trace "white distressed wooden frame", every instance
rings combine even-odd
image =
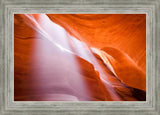
[[[0,0],[0,115],[32,115],[51,114],[60,115],[58,114],[66,115],[71,114],[76,115],[81,114],[112,115],[119,114],[126,115],[159,115],[160,113],[160,51],[159,53],[160,47],[160,0],[97,0]],[[147,21],[146,25],[147,29],[147,45],[147,75],[147,96],[146,101],[139,101],[135,102],[131,101],[103,101],[105,102],[99,101],[93,102],[89,101],[83,102],[65,102],[43,101],[18,101],[14,101],[14,31],[13,27],[14,25],[14,14],[18,13],[57,13],[55,14],[64,13],[85,13],[116,14],[146,14]]]

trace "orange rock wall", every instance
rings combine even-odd
[[[146,89],[146,15],[144,14],[90,14],[55,14],[53,15],[47,14],[53,22],[54,22],[64,27],[69,33],[82,41],[84,41],[88,46],[99,49],[106,52],[107,53],[111,56],[110,63],[112,63],[113,69],[114,67],[115,72],[122,82],[132,87],[140,89],[145,91]],[[109,56],[108,59],[110,58]],[[141,84],[142,86],[139,85]]]
[[[106,47],[111,47],[119,50],[127,54],[141,69],[145,74],[146,70],[146,15],[144,14],[91,14],[93,15],[87,14],[47,14],[50,18],[53,21],[58,24],[62,26],[72,35],[88,44],[89,46],[94,47],[100,49],[102,49]]]

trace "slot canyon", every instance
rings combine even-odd
[[[14,14],[14,100],[17,101],[146,101],[146,14]]]

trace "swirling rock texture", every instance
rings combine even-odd
[[[15,101],[142,101],[146,100],[146,14],[15,14],[14,17],[14,97]]]

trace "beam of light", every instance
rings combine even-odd
[[[81,96],[82,93],[84,97],[88,97],[88,101],[90,97],[90,92],[87,87],[85,82],[81,77],[81,76],[77,74],[76,77],[68,72],[69,73],[63,72],[66,71],[71,71],[76,72],[80,71],[77,65],[78,65],[76,60],[73,54],[74,54],[71,49],[68,43],[67,34],[67,33],[63,28],[56,24],[50,21],[46,15],[42,14],[38,15],[37,21],[34,17],[34,15],[30,15],[26,14],[26,16],[33,22],[31,23],[30,24],[28,20],[28,23],[31,27],[37,31],[36,36],[38,38],[44,38],[42,39],[37,39],[35,43],[35,48],[33,54],[33,58],[34,58],[33,62],[35,65],[39,65],[38,69],[37,70],[35,69],[32,71],[33,75],[32,81],[35,81],[36,84],[34,84],[35,92],[40,92],[40,90],[44,89],[48,89],[48,92],[52,92],[52,94],[55,94],[52,98],[53,101],[59,100],[60,101],[64,100],[69,101],[75,101],[82,100],[73,94],[75,93],[80,96]],[[72,70],[69,69],[71,68],[65,68],[64,69],[63,64],[68,62],[59,62],[64,60],[59,59],[63,56],[60,54],[53,54],[53,52],[57,52],[55,51],[59,49],[65,53],[69,53],[63,58],[69,59],[72,64]],[[57,47],[55,47],[51,49],[48,49],[47,46],[51,45],[50,43]],[[50,99],[46,96],[45,97],[44,95],[42,100],[46,100]],[[53,55],[57,56],[58,57],[59,55],[59,58],[53,59]],[[74,90],[76,89],[74,88],[78,89],[80,90]],[[54,65],[54,64],[58,64],[59,65]],[[38,94],[36,93],[36,95],[40,95]],[[52,89],[49,88],[52,87]],[[54,69],[57,68],[59,69]],[[50,98],[51,100],[51,95]]]
[[[112,87],[113,86],[112,85],[108,80],[107,76],[106,75],[97,61],[95,57],[92,52],[92,51],[95,52],[100,55],[100,54],[95,51],[99,51],[97,50],[99,49],[95,50],[97,49],[91,47],[90,49],[86,44],[71,36],[69,36],[69,37],[74,45],[73,48],[74,46],[75,52],[76,54],[89,62],[92,63],[96,71],[98,71],[100,75],[100,78],[104,84],[107,90],[114,99],[116,99],[120,100],[120,98],[121,97],[117,96],[117,94]],[[107,65],[109,64],[107,62],[106,65],[107,68],[108,67],[108,69],[110,69],[110,65],[109,67]],[[110,86],[111,86],[111,87],[107,87]]]
[[[27,22],[29,25],[30,26],[37,31],[37,32],[50,41],[56,46],[60,48],[62,51],[66,51],[67,52],[72,53],[71,51],[66,48],[68,48],[70,47],[65,48],[63,45],[59,45],[62,43],[67,43],[65,42],[61,42],[62,40],[61,38],[65,37],[64,34],[58,33],[60,32],[64,33],[65,31],[65,30],[56,24],[52,23],[48,18],[47,16],[43,14],[39,15],[38,16],[39,22],[44,23],[46,24],[42,25],[44,24],[40,25],[37,21],[33,16],[34,15],[29,14],[25,14],[26,17],[30,19]],[[43,15],[43,20],[39,17],[42,17]],[[58,32],[55,34],[54,34],[55,32],[54,31]],[[51,30],[49,31],[45,32],[47,31],[45,30]],[[45,22],[43,21],[46,20]],[[56,31],[55,29],[56,27]],[[42,21],[44,22],[41,22]],[[51,26],[48,26],[49,25]]]
[[[48,49],[46,49],[46,46],[49,45],[48,42],[45,41],[46,39],[59,49],[64,52],[68,52],[68,53],[76,55],[84,59],[93,64],[95,70],[99,72],[100,76],[100,78],[105,85],[107,90],[113,98],[120,100],[120,98],[117,94],[112,87],[108,88],[108,86],[112,86],[109,82],[108,83],[107,77],[99,64],[94,56],[91,51],[92,49],[94,52],[93,48],[90,49],[86,44],[69,35],[62,27],[58,25],[53,22],[44,14],[39,14],[36,16],[39,16],[35,19],[36,15],[28,14],[24,15],[28,18],[26,21],[33,29],[37,31],[36,35],[38,39],[40,37],[41,37],[45,40],[44,41],[40,41],[36,43],[35,44],[35,48],[33,54],[33,55],[37,55],[41,54],[42,57],[37,58],[37,56],[33,57],[35,58],[33,62],[34,63],[40,63],[43,65],[49,65],[53,60],[48,57],[45,57],[45,55],[49,55],[53,52]],[[51,65],[50,69],[42,67],[39,67],[38,71],[35,70],[34,72],[37,77],[33,79],[35,80],[39,87],[44,88],[45,86],[41,83],[46,83],[48,87],[60,87],[64,90],[67,86],[70,90],[75,90],[72,88],[76,85],[77,87],[81,93],[86,95],[90,97],[91,96],[90,92],[87,87],[85,81],[79,76],[73,77],[64,75],[62,69],[62,72],[55,73],[56,76],[50,75],[49,74],[48,80],[47,80],[42,77],[48,77],[43,73],[50,73],[52,67],[55,68]],[[75,68],[71,71],[74,71],[78,73],[80,71],[78,67],[77,61],[74,56],[73,55],[65,58],[68,58],[71,60],[74,67]],[[66,98],[66,96],[63,97],[64,94],[60,95],[58,91],[59,96],[63,98]],[[77,99],[77,101],[79,100],[76,96],[73,100]],[[73,81],[71,84],[69,80]],[[76,84],[75,85],[71,85],[74,84]],[[70,95],[73,96],[75,95]],[[45,99],[47,98],[46,96]]]

